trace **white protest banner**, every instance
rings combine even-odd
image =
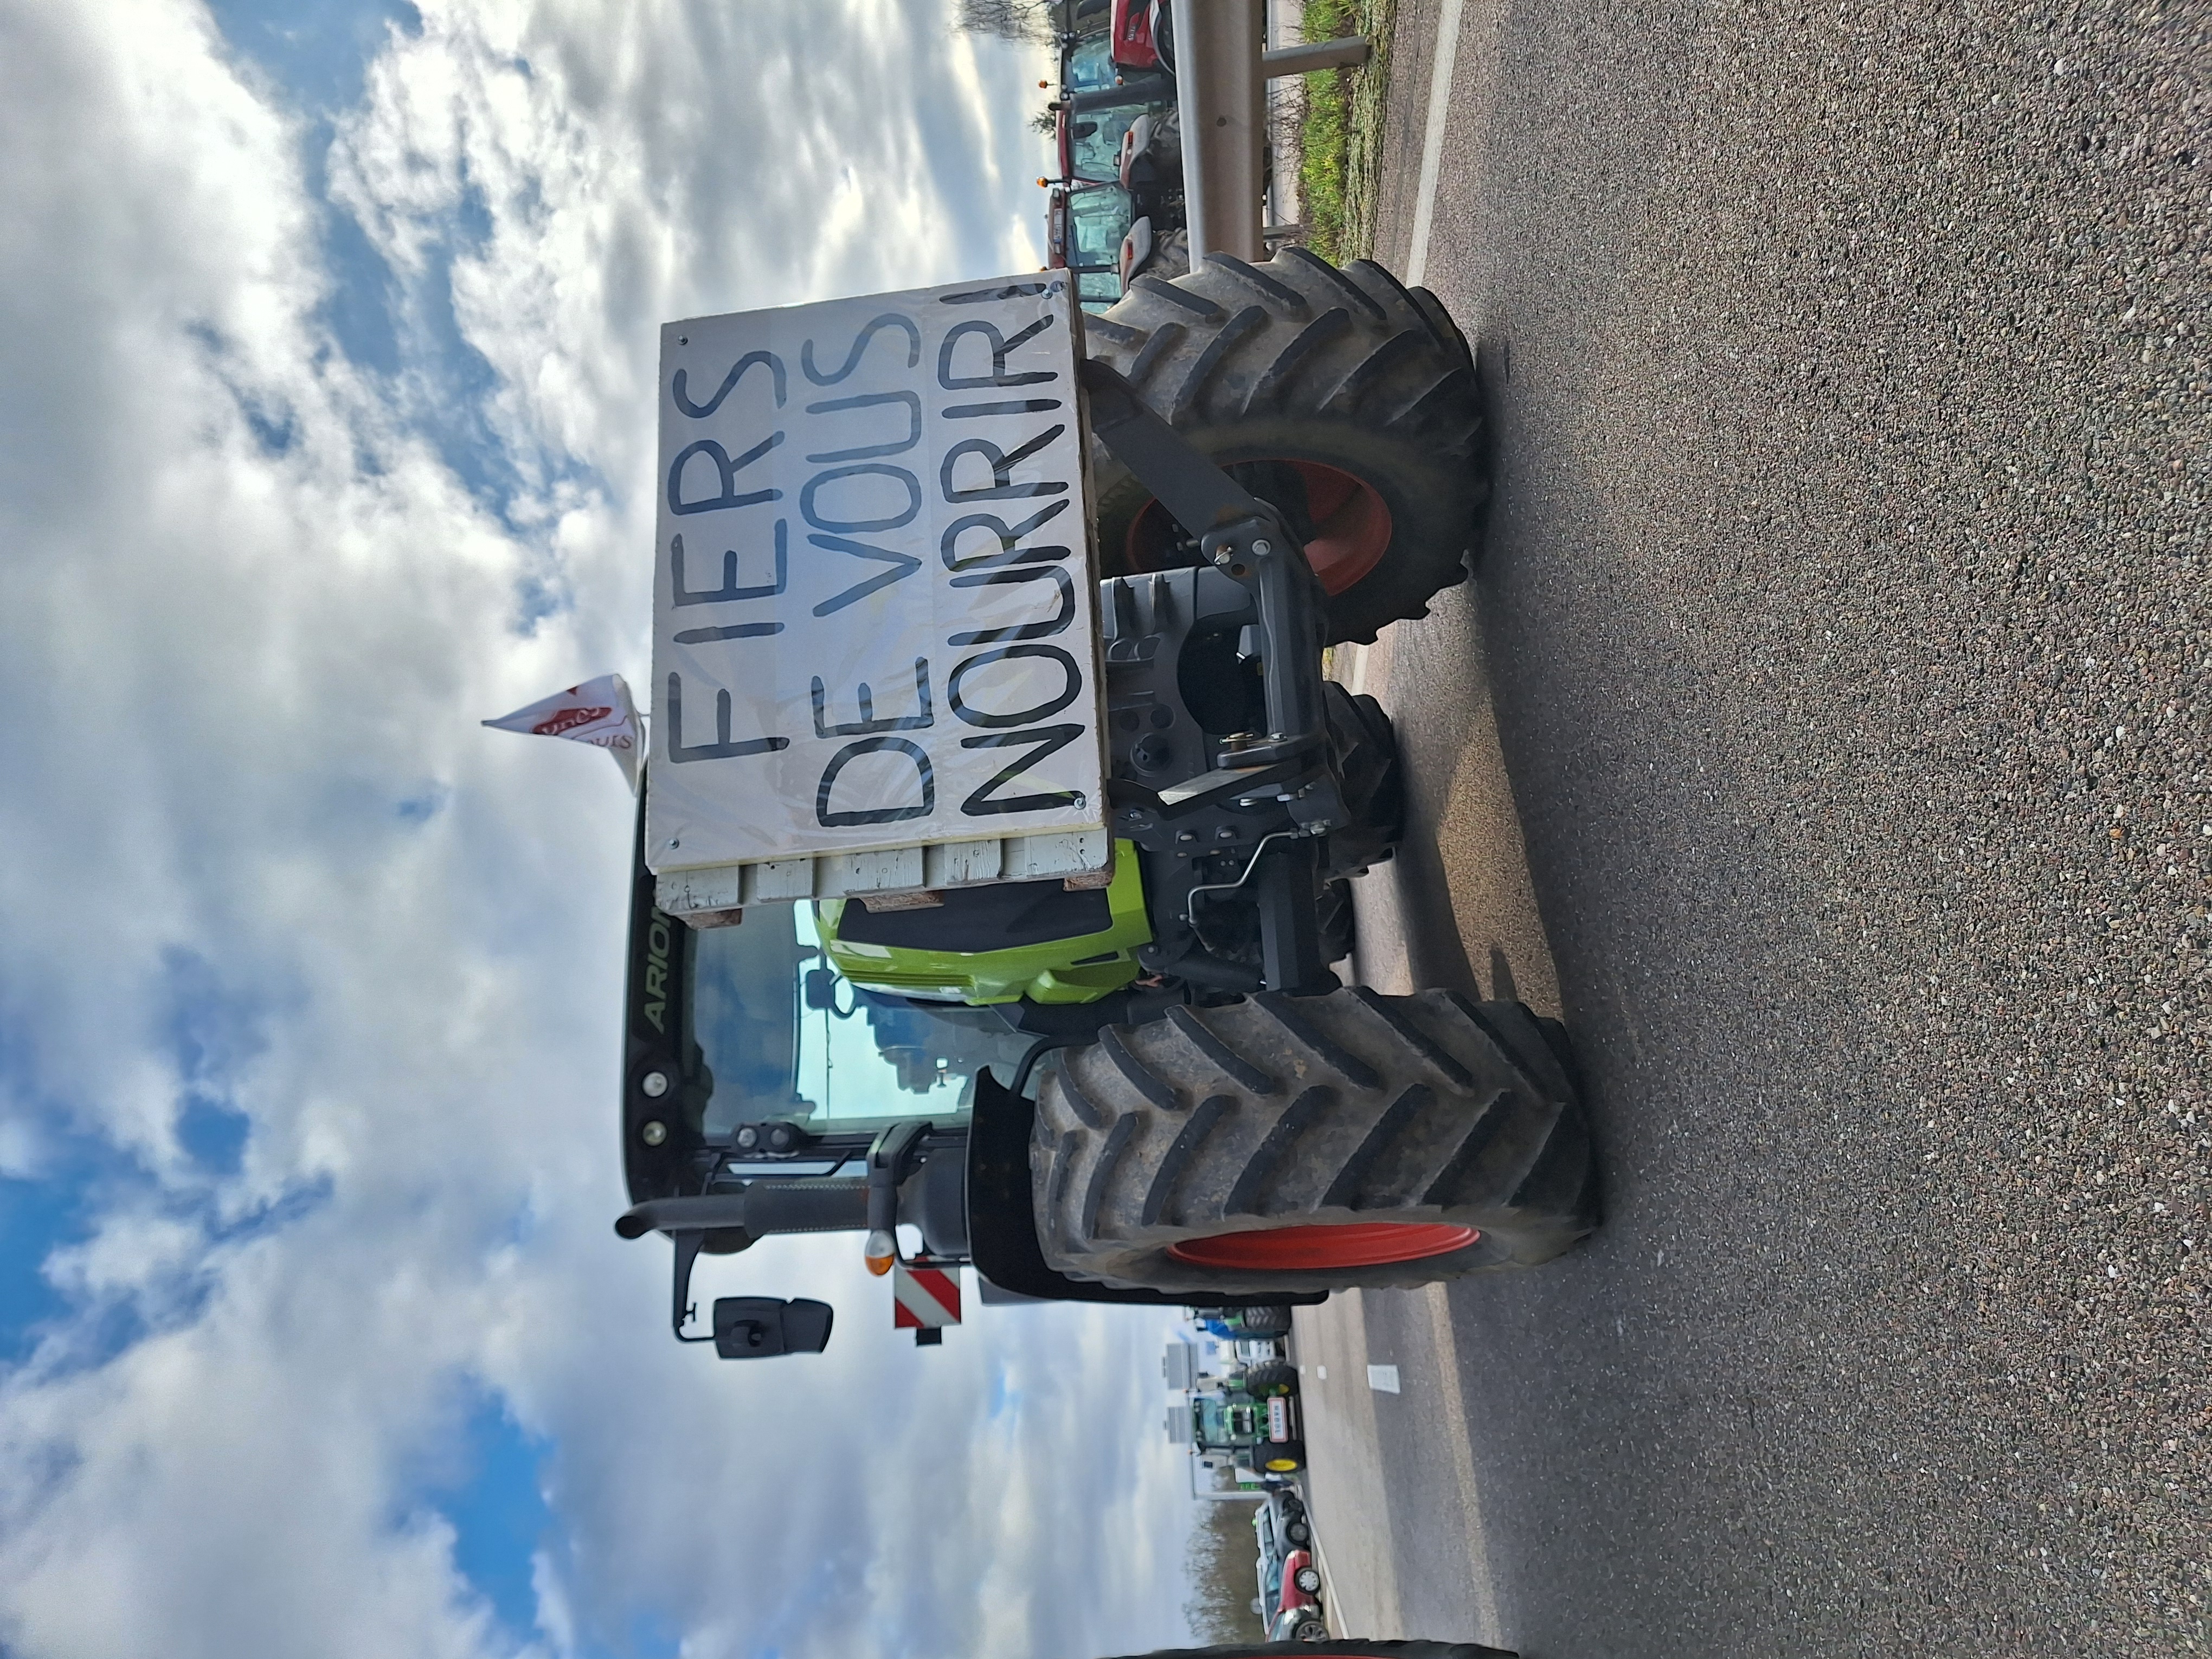
[[[656,872],[1099,828],[1104,821],[1096,615],[1070,295],[1057,273],[678,322],[662,331],[653,745],[646,858]]]
[[[538,735],[557,737],[602,748],[613,757],[635,791],[641,749],[639,718],[629,688],[620,675],[609,674],[585,682],[502,717],[480,722],[485,726]]]

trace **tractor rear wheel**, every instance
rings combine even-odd
[[[1198,447],[1285,515],[1327,590],[1329,641],[1370,641],[1389,622],[1425,615],[1429,598],[1463,579],[1486,485],[1478,452],[1481,424],[1472,354],[1435,296],[1406,288],[1380,265],[1360,260],[1340,270],[1294,246],[1259,267],[1217,253],[1176,280],[1142,276],[1104,316],[1086,321],[1087,351],[1126,374],[1143,398]],[[1102,447],[1093,447],[1094,497],[1103,574],[1117,575],[1194,562],[1197,555],[1149,491]]]
[[[1273,1395],[1293,1395],[1298,1392],[1298,1374],[1296,1366],[1282,1361],[1267,1361],[1251,1366],[1245,1374],[1244,1382],[1247,1392],[1256,1397]]]
[[[1291,1310],[1287,1304],[1270,1306],[1249,1306],[1242,1309],[1239,1323],[1240,1334],[1247,1337],[1259,1339],[1287,1337],[1293,1330]]]
[[[1589,1138],[1571,1079],[1528,1011],[1519,1003],[1475,1003],[1443,990],[1396,998],[1355,987],[1311,998],[1266,993],[1213,1008],[1180,1007],[1139,1027],[1108,1027],[1096,1044],[1066,1051],[1041,1091],[1030,1164],[1040,1243],[1048,1265],[1068,1276],[1127,1287],[1231,1295],[1419,1285],[1486,1268],[1535,1265],[1562,1253],[1595,1226],[1597,1201]]]

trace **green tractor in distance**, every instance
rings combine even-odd
[[[1231,1352],[1227,1367],[1218,1375],[1204,1370],[1200,1346],[1184,1339],[1170,1341],[1164,1356],[1163,1372],[1170,1389],[1181,1396],[1168,1408],[1167,1425],[1170,1443],[1188,1446],[1202,1468],[1231,1469],[1240,1482],[1263,1481],[1297,1472],[1305,1463],[1297,1367],[1272,1358],[1247,1364]],[[1254,1309],[1265,1318],[1287,1310]]]
[[[850,347],[821,341],[664,376],[664,428],[685,440],[667,487],[678,514],[762,504],[779,514],[774,581],[751,585],[717,523],[664,514],[659,604],[675,593],[671,638],[724,641],[786,626],[741,619],[787,601],[792,627],[862,625],[873,589],[922,568],[945,584],[935,613],[1015,592],[1035,620],[951,619],[958,665],[870,668],[890,714],[815,680],[814,729],[870,733],[841,750],[946,757],[1009,740],[960,689],[975,663],[1066,659],[1058,722],[1089,714],[1105,770],[1102,858],[1085,873],[833,894],[780,851],[744,880],[817,882],[798,904],[672,886],[641,819],[635,872],[621,1127],[630,1206],[617,1231],[672,1238],[676,1333],[735,1358],[814,1351],[829,1339],[822,1305],[730,1297],[701,1332],[688,1295],[693,1262],[781,1232],[857,1231],[872,1266],[974,1267],[986,1285],[1018,1297],[1215,1308],[1315,1303],[1336,1288],[1399,1286],[1550,1261],[1596,1225],[1595,1166],[1563,1030],[1516,1002],[1478,1003],[1449,988],[1384,996],[1339,977],[1352,942],[1350,882],[1393,852],[1404,791],[1388,716],[1322,674],[1326,644],[1368,640],[1464,576],[1485,488],[1472,354],[1438,301],[1365,261],[1340,270],[1294,246],[1260,265],[1216,254],[1176,282],[1144,276],[1103,317],[1073,310],[1061,274],[959,294],[871,297],[880,314]],[[1004,496],[911,554],[861,546],[887,572],[813,602],[803,582],[856,568],[803,550],[798,507],[828,520],[826,472],[744,494],[740,466],[807,448],[702,435],[736,386],[769,410],[767,364],[791,382],[789,407],[888,409],[884,444],[809,455],[882,456],[957,384],[1018,387],[949,410],[980,420],[1060,422],[1091,445],[1078,486],[1023,483],[1011,440],[969,495]],[[726,686],[682,708],[656,633],[656,682],[672,689],[654,718],[644,802],[786,739],[744,739]],[[1192,1411],[1194,1444],[1297,1446],[1295,1395],[1231,1391]],[[1030,307],[1042,321],[997,333],[979,378],[955,374],[957,336],[988,303]],[[1096,600],[1095,663],[1050,643],[1088,605]],[[818,794],[774,803],[796,823],[835,818],[827,771]],[[1034,753],[1009,751],[989,800],[1020,807],[1018,777]],[[683,471],[702,451],[720,474],[710,498]],[[927,474],[951,496],[960,440]],[[766,571],[766,520],[746,544]],[[875,458],[832,471],[898,473]],[[952,325],[927,307],[964,305]]]
[[[1242,1376],[1216,1379],[1211,1387],[1170,1407],[1167,1421],[1170,1443],[1188,1445],[1202,1468],[1234,1469],[1239,1480],[1261,1480],[1293,1474],[1305,1467],[1305,1448],[1294,1369],[1284,1365],[1291,1377],[1256,1375],[1262,1367]]]

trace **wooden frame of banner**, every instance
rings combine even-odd
[[[1110,831],[1102,830],[949,842],[885,850],[698,867],[660,873],[656,877],[656,901],[662,910],[682,918],[739,910],[748,905],[859,896],[913,897],[959,887],[1000,882],[1060,878],[1071,890],[1109,885],[1114,872],[1114,844]]]

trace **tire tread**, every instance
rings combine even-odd
[[[1440,990],[1395,998],[1358,988],[1300,999],[1265,993],[1110,1031],[1099,1043],[1067,1050],[1042,1081],[1034,1152],[1041,1238],[1050,1266],[1073,1277],[1193,1294],[1250,1295],[1343,1287],[1417,1285],[1480,1269],[1533,1265],[1559,1254],[1596,1224],[1591,1142],[1571,1081],[1540,1025],[1516,1003],[1472,1004]],[[1480,1237],[1447,1255],[1362,1268],[1230,1271],[1185,1262],[1169,1253],[1176,1242],[1267,1226],[1382,1221],[1468,1225]]]
[[[1224,462],[1275,456],[1347,470],[1381,493],[1392,519],[1392,539],[1381,562],[1328,602],[1329,641],[1369,641],[1389,622],[1424,615],[1432,595],[1464,580],[1487,486],[1480,458],[1481,416],[1471,354],[1434,299],[1405,289],[1379,267],[1338,269],[1294,246],[1261,264],[1210,258],[1182,277],[1142,274],[1087,337],[1087,351],[1121,371],[1166,419]],[[1103,446],[1093,442],[1091,461],[1099,543],[1108,575],[1133,571],[1132,530],[1152,496]]]

